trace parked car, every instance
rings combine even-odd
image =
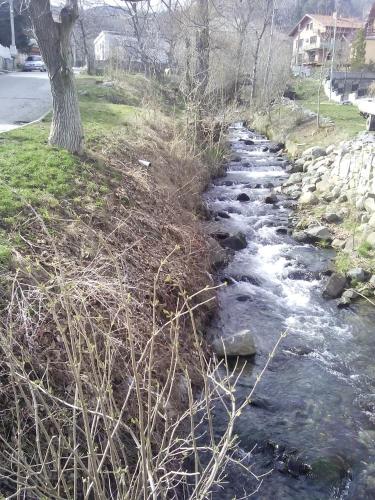
[[[32,56],[28,56],[25,62],[23,67],[23,71],[39,71],[43,72],[46,71],[46,67],[40,55],[30,55]]]

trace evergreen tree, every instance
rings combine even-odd
[[[356,37],[353,43],[351,63],[352,69],[360,69],[365,66],[366,46],[365,30],[361,28],[358,32]]]

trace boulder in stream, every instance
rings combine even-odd
[[[245,249],[247,246],[246,236],[241,232],[239,232],[222,240],[220,240],[220,243],[223,247],[228,248],[232,250],[238,251],[239,250]]]
[[[347,285],[347,278],[343,275],[338,273],[334,273],[329,278],[323,291],[323,296],[328,299],[336,299],[340,297],[345,289]]]
[[[254,339],[252,333],[248,330],[243,330],[231,336],[219,337],[214,339],[211,345],[214,352],[217,356],[221,357],[226,356],[230,357],[237,356],[250,356],[256,354],[256,349]]]
[[[265,200],[264,200],[266,204],[274,204],[278,202],[278,196],[277,198],[276,194],[273,193],[267,196],[266,196]]]
[[[268,149],[270,153],[276,153],[284,149],[285,149],[285,144],[281,143],[273,143],[275,144],[271,144]]]
[[[246,193],[242,193],[237,196],[237,200],[241,202],[246,202],[250,201],[250,198]]]

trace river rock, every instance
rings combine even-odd
[[[242,159],[241,156],[237,155],[232,155],[230,159],[231,159],[232,162],[237,162],[235,163],[241,162]]]
[[[216,338],[211,344],[214,352],[217,356],[222,357],[226,355],[230,357],[235,356],[250,356],[256,354],[256,348],[254,338],[252,334],[249,330],[243,330],[233,335]]]
[[[253,140],[247,139],[241,139],[241,143],[242,142],[246,145],[253,145],[255,144]]]
[[[285,144],[281,143],[274,143],[276,144],[271,144],[268,149],[270,153],[276,153],[284,149],[285,148]]]
[[[373,213],[375,212],[375,195],[369,195],[366,200],[365,199],[364,206],[365,208],[368,212]]]
[[[291,186],[295,184],[298,184],[302,182],[303,177],[302,173],[295,173],[291,175],[290,176],[285,182],[284,181],[283,187],[286,187]]]
[[[338,302],[338,307],[341,308],[345,307],[351,304],[353,300],[359,297],[359,295],[354,289],[345,290]]]
[[[327,213],[323,215],[322,219],[326,222],[332,224],[337,224],[341,222],[342,220],[340,216],[337,213],[333,212],[327,212]]]
[[[331,246],[335,249],[340,250],[345,248],[346,242],[345,240],[341,240],[337,238],[335,238],[332,242]]]
[[[362,268],[354,268],[350,270],[349,270],[347,274],[347,276],[350,280],[362,283],[368,281],[369,277],[369,273],[367,272]]]
[[[218,217],[226,219],[229,219],[230,217],[230,216],[227,212],[223,211],[220,211],[217,213]]]
[[[214,238],[208,237],[209,255],[209,259],[211,267],[215,270],[219,269],[225,265],[227,261],[227,253]]]
[[[371,233],[367,235],[366,240],[367,243],[371,245],[371,246],[375,248],[375,232],[371,232]]]
[[[220,240],[220,243],[223,247],[231,249],[236,251],[241,250],[246,248],[247,244],[246,237],[242,232],[239,232],[222,240]]]
[[[278,202],[278,198],[277,198],[276,194],[271,194],[267,196],[266,196],[265,200],[264,200],[266,204],[274,204]]]
[[[324,156],[328,155],[327,154],[326,150],[324,148],[317,146],[312,146],[314,147],[309,148],[303,152],[302,156],[305,158],[309,157],[318,158]]]
[[[319,201],[317,197],[314,193],[310,192],[306,192],[302,194],[299,199],[299,203],[302,205],[317,205]]]
[[[375,275],[372,275],[370,279],[369,280],[369,285],[374,288],[375,288]]]
[[[241,202],[246,202],[250,201],[250,198],[246,193],[242,193],[237,196],[237,200]]]
[[[293,237],[297,242],[302,243],[310,243],[311,241],[310,237],[309,237],[305,231],[294,231],[292,234]]]
[[[340,297],[345,289],[347,285],[347,278],[343,275],[338,273],[334,273],[328,280],[325,287],[323,291],[323,296],[328,299],[336,299]]]
[[[318,242],[331,243],[333,238],[331,233],[327,227],[323,226],[313,226],[305,230],[306,233],[313,241]]]
[[[368,221],[368,225],[372,228],[375,228],[375,214],[373,214]]]

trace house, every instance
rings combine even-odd
[[[112,58],[119,57],[128,59],[139,60],[137,45],[137,38],[115,31],[101,31],[94,41],[94,49],[96,61],[103,62],[108,61]]]
[[[336,30],[335,57],[338,64],[344,64],[348,61],[350,54],[350,46],[358,30],[364,27],[361,21],[354,18],[347,18],[332,16],[313,14],[306,14],[293,29],[288,35],[293,38],[293,48],[292,67],[315,66],[320,66],[326,61],[332,59],[333,47],[333,43]]]
[[[117,31],[102,31],[94,41],[94,49],[96,62],[105,63],[111,60],[116,60],[119,65],[134,70],[142,70],[147,66],[162,69],[167,66],[168,60],[169,44],[164,40],[159,37],[157,33],[155,34],[150,33],[143,42],[142,47],[140,47],[137,38]]]
[[[366,64],[375,63],[375,2],[370,11],[365,27],[365,44],[366,48],[365,61]]]

